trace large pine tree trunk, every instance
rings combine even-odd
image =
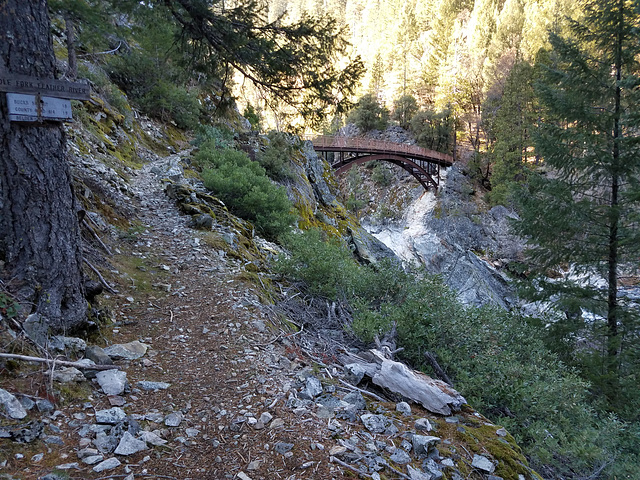
[[[66,138],[61,124],[23,125],[8,121],[6,97],[0,93],[0,252],[2,279],[6,287],[15,294],[27,312],[40,313],[56,331],[78,326],[86,320],[87,304],[83,293],[81,242],[77,217],[78,208],[72,189],[69,168],[65,158]],[[9,73],[54,78],[55,65],[46,0],[3,0],[0,4],[0,69]]]

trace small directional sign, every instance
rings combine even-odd
[[[0,92],[4,92],[45,95],[51,97],[69,99],[86,100],[90,99],[90,87],[87,83],[72,82],[53,79],[44,79],[40,78],[14,74],[5,72],[0,72]]]
[[[49,121],[72,121],[72,112],[70,100],[43,96],[19,94],[15,93],[7,93],[7,101],[10,121],[23,122],[36,122],[44,120]]]

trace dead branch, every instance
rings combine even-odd
[[[361,471],[354,467],[340,460],[333,456],[331,456],[330,459],[331,462],[336,463],[366,478],[373,478],[372,476],[366,473]]]
[[[436,359],[434,355],[430,352],[427,351],[423,354],[433,369],[438,378],[446,382],[449,386],[453,387],[453,383],[446,373],[439,364]]]
[[[85,218],[85,219],[82,220],[82,225],[91,233],[94,238],[105,251],[108,255],[112,256],[113,254],[109,248],[101,239]]]
[[[375,394],[359,388],[352,385],[345,381],[341,379],[340,378],[340,382],[350,389],[357,391],[363,394],[371,397],[378,401],[383,402],[385,400]]]
[[[85,258],[83,258],[84,261],[92,271],[96,274],[100,281],[107,290],[111,293],[117,293],[108,283],[96,268]]]
[[[52,366],[58,365],[78,368],[81,369],[101,370],[118,369],[121,367],[113,365],[88,365],[78,362],[67,361],[37,357],[20,355],[16,354],[0,353],[0,358],[4,358],[18,360],[41,363],[45,363]]]

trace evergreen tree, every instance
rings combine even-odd
[[[373,130],[384,130],[388,124],[389,114],[388,110],[379,104],[376,98],[371,94],[367,94],[359,99],[355,107],[349,115],[347,121],[354,124],[363,132],[367,132]]]
[[[375,56],[375,60],[371,70],[371,78],[369,90],[369,93],[373,94],[377,98],[378,98],[384,86],[384,65],[381,54],[379,53]]]
[[[511,201],[511,194],[516,185],[525,181],[529,170],[529,159],[534,154],[530,150],[533,144],[531,133],[537,119],[533,85],[534,68],[526,62],[519,62],[513,68],[507,77],[501,97],[487,99],[483,105],[483,127],[487,133],[487,154],[492,169],[490,182],[491,186],[490,199],[493,204],[505,204]]]
[[[23,307],[23,313],[38,314],[48,326],[59,331],[71,329],[87,323],[87,306],[82,268],[82,253],[78,214],[81,208],[73,193],[70,170],[65,157],[66,132],[61,124],[24,124],[8,120],[6,95],[0,96],[0,281],[17,299]],[[0,21],[3,40],[0,44],[0,70],[17,74],[53,79],[56,66],[46,1],[7,0],[2,3]]]
[[[419,110],[416,99],[411,95],[406,94],[400,97],[394,102],[392,119],[398,122],[402,128],[408,129],[412,118]]]
[[[318,124],[330,112],[344,112],[351,107],[350,99],[364,70],[360,57],[350,59],[344,68],[340,66],[340,60],[348,55],[350,46],[346,39],[346,32],[331,16],[313,17],[303,14],[299,21],[287,24],[281,17],[269,22],[267,2],[263,0],[241,0],[228,7],[222,0],[158,0],[168,7],[181,28],[184,48],[202,63],[219,64],[225,72],[237,71],[272,98],[274,103],[282,103],[295,107],[301,115],[312,123]]]
[[[537,134],[536,147],[549,171],[548,176],[539,175],[530,183],[530,190],[522,199],[521,220],[517,225],[518,231],[530,240],[529,258],[534,266],[544,295],[566,310],[572,319],[580,315],[581,309],[600,316],[603,322],[593,321],[583,327],[604,325],[604,331],[599,343],[592,342],[595,356],[600,359],[592,376],[615,408],[627,381],[633,381],[636,370],[632,360],[636,327],[628,301],[619,295],[618,287],[623,268],[631,262],[637,263],[639,249],[637,224],[640,205],[640,119],[637,108],[640,98],[637,58],[640,52],[636,29],[640,21],[637,1],[627,0],[586,0],[584,4],[585,19],[571,23],[572,36],[564,38],[551,34],[553,49],[550,61],[544,66],[538,90],[544,110],[542,124]],[[544,272],[559,271],[567,264],[574,275],[561,281],[548,281]],[[603,278],[606,288],[598,288],[597,278]],[[599,344],[603,354],[597,357]]]

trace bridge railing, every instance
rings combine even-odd
[[[410,145],[381,140],[372,139],[360,137],[334,136],[323,135],[305,138],[313,142],[314,147],[329,149],[332,148],[362,150],[375,151],[386,153],[397,153],[409,156],[428,157],[449,163],[453,163],[453,157],[449,155],[414,145]]]

